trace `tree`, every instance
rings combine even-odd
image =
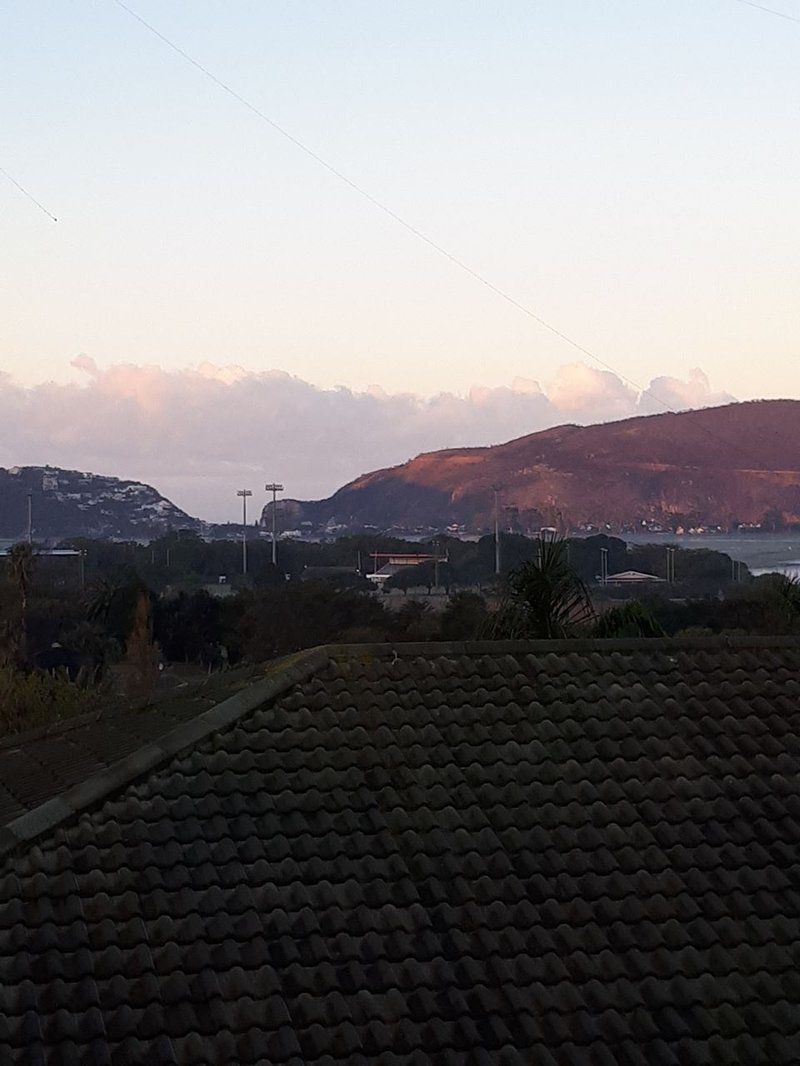
[[[436,639],[438,626],[433,612],[428,603],[413,599],[403,603],[395,616],[394,620],[398,638],[402,640],[421,641],[428,641]]]
[[[434,560],[426,560],[415,565],[402,568],[386,581],[386,587],[400,589],[406,593],[411,588],[426,588],[428,595],[436,588],[444,588],[447,592],[454,581],[453,568],[447,561],[443,560],[437,564]]]
[[[486,603],[482,596],[474,592],[462,591],[453,595],[441,615],[441,635],[443,640],[451,641],[477,639],[484,633],[489,615]]]
[[[152,638],[152,605],[149,590],[141,585],[136,594],[130,629],[126,639],[124,660],[116,668],[118,691],[145,705],[150,704],[158,682],[159,672],[159,651]]]
[[[232,658],[245,657],[255,663],[319,644],[373,641],[385,641],[392,627],[392,615],[371,596],[348,590],[339,591],[321,582],[288,582],[269,590],[243,594],[235,600],[226,601],[225,607],[232,615],[227,638],[232,650]]]
[[[761,525],[764,530],[775,533],[785,529],[785,519],[783,511],[777,507],[771,507],[763,515],[761,521]]]
[[[9,557],[13,579],[19,593],[19,608],[16,638],[17,657],[21,662],[25,662],[27,655],[27,630],[28,594],[35,561],[35,556],[31,545],[26,543],[19,543],[10,548]]]
[[[110,578],[100,578],[90,591],[87,609],[87,617],[90,622],[101,624],[120,648],[124,648],[134,623],[138,603],[142,594],[150,597],[150,591],[135,571],[129,569],[120,571]]]
[[[222,603],[202,590],[194,593],[181,592],[176,596],[159,600],[156,605],[154,627],[155,636],[167,659],[174,661],[195,661],[207,665],[218,661],[223,642]]]
[[[508,580],[505,596],[492,625],[493,635],[497,638],[522,639],[548,639],[568,637],[579,631],[593,620],[594,612],[587,588],[569,562],[567,542],[563,538],[553,537],[540,540],[538,557],[514,570]]]

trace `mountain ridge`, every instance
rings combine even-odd
[[[316,526],[444,529],[452,525],[480,531],[493,523],[494,484],[500,487],[503,506],[513,508],[519,528],[533,528],[538,523],[574,528],[589,527],[674,526],[683,522],[728,527],[736,523],[757,524],[770,515],[773,521],[800,523],[800,400],[760,400],[684,412],[667,412],[584,426],[568,423],[494,445],[427,451],[401,464],[364,473],[323,501],[284,500],[285,521]],[[263,513],[268,521],[271,513],[269,503]]]
[[[113,539],[146,539],[179,527],[198,528],[200,523],[147,483],[51,466],[17,466],[0,469],[0,539],[21,539],[27,534],[28,493],[31,497],[34,539],[46,541],[71,537],[85,537]]]

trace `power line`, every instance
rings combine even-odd
[[[151,24],[122,0],[112,1],[164,44],[199,71],[218,87],[339,180],[464,272],[568,345],[630,386],[640,394],[646,392],[667,412],[672,412],[673,408],[650,389],[647,390],[580,343],[546,320],[481,274],[394,211],[288,131]],[[747,457],[747,453],[734,441],[723,437],[692,420],[699,431]],[[746,4],[750,0],[739,0]]]
[[[148,22],[121,0],[112,0],[120,7],[171,49],[202,73],[220,88],[334,176],[419,239],[490,290],[576,350],[621,379],[639,392],[645,391],[642,387],[624,375],[587,348],[541,317],[465,263],[454,254],[428,236],[362,187],[289,132]],[[669,404],[662,404],[669,411]]]
[[[20,183],[14,178],[4,169],[0,166],[0,173],[24,195],[54,222],[58,221],[56,217]]]
[[[736,1],[750,7],[796,23],[800,23],[800,17],[796,16],[776,10],[759,3],[754,0],[738,0]]]

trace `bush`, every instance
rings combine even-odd
[[[64,673],[50,674],[40,671],[23,672],[7,665],[0,670],[0,735],[11,733],[41,725],[54,723],[76,714],[89,712],[96,705],[97,693],[90,677],[73,683]]]
[[[485,632],[489,615],[486,602],[482,596],[474,592],[464,591],[453,595],[441,615],[441,636],[443,640],[454,641],[480,639]]]
[[[593,635],[600,638],[659,638],[667,635],[665,630],[651,612],[639,602],[634,600],[620,606],[613,607],[602,614],[595,623]]]
[[[313,646],[356,639],[372,642],[385,641],[392,627],[391,615],[371,596],[347,590],[338,591],[322,583],[291,582],[272,590],[243,595],[236,601],[230,601],[226,606],[231,613],[231,627],[228,636],[235,658],[242,656],[251,661],[262,661]]]

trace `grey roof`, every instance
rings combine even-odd
[[[49,725],[10,735],[0,736],[0,827],[35,809],[48,800],[97,775],[107,775],[112,766],[174,730],[183,723],[197,718],[202,711],[210,708],[220,699],[220,690],[233,692],[251,683],[258,675],[257,669],[218,674],[212,683],[188,688],[185,696],[175,689],[147,708],[109,709],[102,707],[91,713],[56,721]]]
[[[606,642],[329,648],[298,656],[272,677],[162,738],[117,766],[11,823],[0,878],[0,1062],[347,1063],[672,1064],[800,1061],[800,645],[794,641]]]
[[[627,570],[607,575],[606,582],[657,582],[666,583],[665,579],[656,575],[633,570]]]

